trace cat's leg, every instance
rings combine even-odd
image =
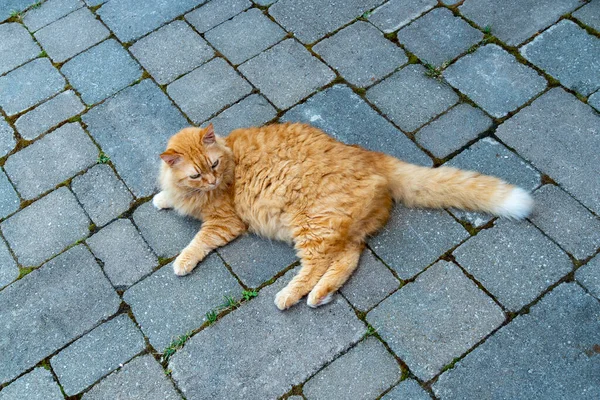
[[[307,304],[311,307],[315,308],[328,303],[332,300],[334,293],[347,281],[358,265],[360,256],[364,247],[364,243],[349,243],[343,251],[334,256],[333,263],[310,292],[307,299]]]
[[[182,276],[191,272],[196,266],[201,261],[213,250],[228,243],[246,231],[246,226],[239,218],[231,216],[227,218],[217,219],[209,219],[205,220],[200,230],[174,261],[173,266],[175,274]]]
[[[152,202],[153,205],[158,209],[162,209],[173,208],[173,205],[166,191],[161,191],[153,197]]]

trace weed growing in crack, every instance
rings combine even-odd
[[[20,12],[16,10],[11,10],[10,15],[11,19],[12,19],[16,22],[20,22],[22,21],[22,17],[21,12]]]
[[[224,310],[230,309],[236,309],[239,304],[237,300],[232,296],[226,295],[224,295],[225,303],[220,307]]]
[[[259,296],[257,291],[244,291],[246,290],[242,291],[242,296],[243,300],[248,301],[252,298]]]
[[[47,52],[44,50],[43,50],[39,53],[38,57],[40,58],[44,57],[48,57]]]
[[[217,319],[217,312],[214,310],[212,310],[206,313],[206,317],[208,324],[208,325],[212,325]]]
[[[442,63],[442,65],[438,67],[434,67],[433,65],[429,64],[425,65],[426,69],[425,74],[428,77],[433,78],[438,80],[442,80],[443,79],[442,75],[442,71],[448,66],[449,62],[445,61],[447,62]]]
[[[175,354],[177,350],[181,349],[186,342],[191,336],[193,332],[189,331],[173,340],[169,346],[162,352],[161,362],[166,362]]]
[[[375,328],[373,326],[369,325],[367,327],[366,335],[369,336],[373,336],[376,332]]]
[[[40,8],[43,2],[41,1],[43,0],[40,0],[38,1],[31,6],[31,9],[36,9]]]
[[[110,157],[103,152],[101,151],[99,154],[97,162],[101,164],[105,164],[109,162],[110,161]]]
[[[486,25],[483,29],[483,33],[487,35],[491,35],[492,31],[492,29],[490,25]]]

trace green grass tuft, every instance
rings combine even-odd
[[[110,157],[108,155],[101,151],[99,154],[98,159],[98,163],[103,164],[105,164],[109,162],[110,161]]]
[[[206,315],[207,321],[209,325],[211,325],[215,322],[216,322],[218,316],[215,310],[212,310],[206,313]]]
[[[173,340],[169,346],[164,350],[162,355],[161,362],[167,362],[171,356],[173,356],[176,352],[178,350],[183,347],[187,341],[191,336],[193,332],[190,331],[180,336]]]
[[[246,301],[250,300],[250,299],[258,296],[258,292],[256,291],[244,291],[246,290],[242,291],[242,298]]]
[[[490,25],[486,25],[483,29],[483,32],[488,35],[490,35],[492,33],[492,29]]]

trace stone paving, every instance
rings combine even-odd
[[[352,0],[340,2],[313,0],[0,0],[0,400],[27,399],[432,399],[600,399],[600,0]],[[417,210],[396,206],[388,225],[369,241],[356,272],[329,305],[313,310],[302,303],[285,312],[277,311],[272,299],[298,269],[298,260],[290,246],[247,235],[213,253],[188,277],[176,277],[171,262],[199,229],[200,223],[152,206],[160,154],[170,136],[184,126],[214,123],[218,133],[277,121],[303,121],[321,128],[340,140],[391,154],[413,163],[429,166],[449,165],[493,174],[533,192],[537,204],[533,216],[520,223],[457,210]]]

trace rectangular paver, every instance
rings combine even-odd
[[[17,23],[8,23],[0,25],[0,36],[2,39],[0,42],[0,75],[5,73],[32,59],[37,57],[41,50],[32,38],[28,31],[21,25]]]
[[[431,396],[420,386],[416,380],[408,378],[404,380],[393,389],[384,396],[383,395],[382,400],[403,400],[407,399],[414,400],[431,400]]]
[[[37,400],[61,400],[64,398],[58,385],[54,379],[50,371],[39,367],[29,373],[21,377],[3,389],[0,393],[0,400],[14,400],[18,399]]]
[[[39,7],[33,8],[27,11],[23,17],[23,22],[29,30],[33,32],[67,15],[76,10],[85,6],[84,2],[80,0],[46,0],[48,1],[41,2]]]
[[[589,1],[586,5],[580,8],[571,15],[586,25],[596,30],[596,31],[600,31],[600,3],[596,0],[592,0],[594,1]]]
[[[0,382],[7,382],[33,366],[116,312],[120,303],[120,299],[102,272],[91,253],[83,246],[77,246],[62,254],[0,292],[0,332],[2,339],[0,343],[0,350],[3,355],[3,361],[0,365]]]
[[[276,110],[268,101],[265,97],[259,94],[252,94],[239,102],[224,110],[210,121],[214,126],[215,132],[221,136],[225,136],[234,129],[256,126],[261,126],[275,118],[277,114]]]
[[[20,12],[24,10],[30,6],[36,3],[36,0],[12,0],[0,2],[0,23],[11,17],[14,12]]]
[[[368,18],[370,22],[386,33],[390,33],[396,31],[432,8],[437,4],[437,0],[390,0],[374,10]]]
[[[252,6],[252,3],[248,0],[212,0],[185,15],[185,19],[196,28],[198,32],[203,33],[231,18]]]

